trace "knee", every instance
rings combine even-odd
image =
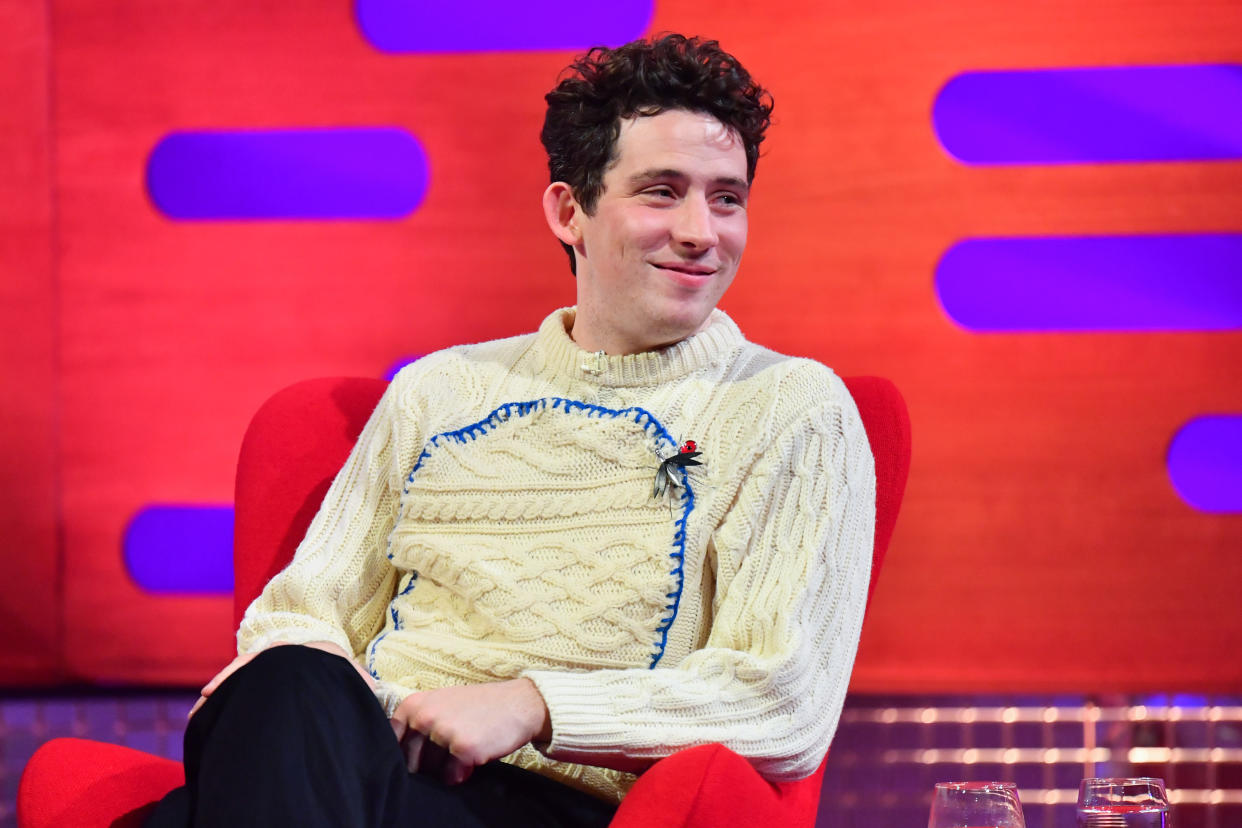
[[[243,691],[261,689],[265,695],[285,695],[300,696],[315,688],[330,686],[339,690],[360,691],[370,696],[370,691],[352,663],[343,657],[311,647],[296,645],[279,645],[262,651],[229,678]]]
[[[348,671],[350,673],[356,673],[353,663],[343,657],[314,647],[294,644],[281,644],[261,651],[244,668],[250,671],[262,671],[290,677],[302,675],[320,675],[326,672]]]

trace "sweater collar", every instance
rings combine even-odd
[[[537,334],[535,348],[542,351],[549,369],[595,384],[617,386],[650,386],[672,381],[719,362],[739,348],[745,341],[741,331],[729,316],[719,309],[714,309],[704,330],[675,344],[639,354],[611,356],[589,352],[579,347],[570,337],[568,332],[574,320],[575,309],[570,307],[556,310],[543,321]]]

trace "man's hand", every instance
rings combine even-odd
[[[220,684],[231,675],[259,654],[262,650],[242,654],[238,656],[210,680],[200,691],[200,697],[196,702],[187,715],[187,719],[193,716]],[[328,641],[305,642],[302,646],[312,647],[344,658],[350,662],[364,679],[370,688],[375,689],[375,680],[368,672],[354,662],[351,656],[344,651],[340,646]],[[269,646],[273,647],[285,645],[289,642],[278,641]]]
[[[521,678],[509,681],[444,688],[411,694],[399,705],[390,721],[405,753],[409,772],[438,772],[447,783],[454,784],[465,781],[476,766],[504,756],[532,741],[547,741],[551,735],[550,719],[543,698],[529,679]]]

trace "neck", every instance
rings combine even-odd
[[[602,347],[594,340],[588,338],[585,342],[575,338],[581,330],[577,327],[575,309],[565,308],[549,316],[541,327],[539,341],[542,358],[551,369],[583,377],[589,381],[611,385],[653,385],[670,381],[707,366],[741,345],[744,339],[734,323],[722,311],[715,311],[697,335],[675,341],[664,347],[655,346],[636,353],[624,354],[608,351],[608,342]],[[597,359],[588,357],[602,350],[606,355]]]
[[[581,349],[593,352],[602,352],[610,356],[620,356],[638,354],[658,350],[672,346],[704,331],[711,325],[712,319],[710,314],[697,328],[687,333],[651,331],[640,337],[627,335],[619,331],[610,332],[592,324],[589,310],[579,306],[573,320],[567,327],[567,334]]]

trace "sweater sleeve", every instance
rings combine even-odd
[[[238,652],[258,651],[276,642],[301,643],[317,640],[331,641],[357,657],[380,628],[394,588],[396,573],[384,551],[395,516],[401,481],[400,464],[418,435],[403,434],[397,381],[392,382],[384,394],[331,487],[289,565],[276,575],[247,609],[238,632]]]
[[[745,757],[770,781],[806,777],[818,767],[835,732],[856,652],[867,593],[874,536],[875,481],[873,461],[864,429],[852,400],[837,379],[837,396],[790,426],[762,451],[740,488],[737,498],[711,539],[717,560],[714,618],[706,644],[672,669],[577,672],[528,671],[548,705],[554,737],[544,752],[554,759],[633,770],[682,748],[718,741]]]

